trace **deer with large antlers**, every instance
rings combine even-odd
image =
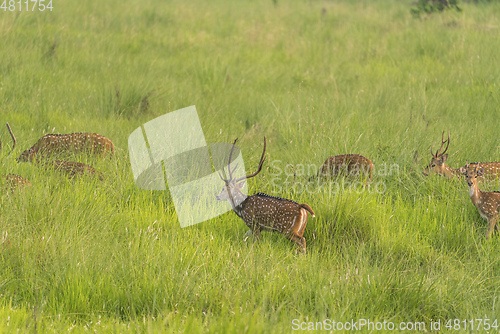
[[[448,158],[448,154],[444,154],[447,152],[450,142],[450,137],[449,132],[447,140],[444,140],[444,130],[442,136],[442,140],[441,147],[437,150],[435,155],[431,146],[431,151],[432,157],[428,167],[424,169],[423,174],[427,176],[432,173],[436,173],[447,178],[459,177],[463,175],[461,171],[461,167],[457,169],[452,168],[448,166],[445,162]],[[500,162],[496,162],[482,163],[476,162],[467,164],[467,166],[474,168],[480,165],[483,170],[478,180],[481,182],[484,176],[485,177],[490,179],[494,179],[500,176]],[[441,153],[441,151],[445,143],[446,147]]]
[[[109,138],[93,133],[72,133],[70,134],[48,134],[39,139],[32,147],[24,151],[17,159],[18,162],[24,162],[31,161],[34,157],[41,158],[46,156],[55,155],[68,152],[77,153],[89,153],[95,155],[114,155],[115,149],[113,142]]]
[[[427,176],[432,173],[436,173],[442,176],[449,178],[456,176],[460,176],[460,169],[454,169],[448,166],[445,162],[448,158],[448,154],[445,154],[448,149],[450,141],[449,134],[448,135],[448,139],[444,141],[444,130],[442,136],[442,141],[441,146],[434,155],[433,148],[431,146],[431,151],[432,157],[430,162],[428,166],[424,169],[423,174]],[[442,153],[441,151],[445,143],[447,144],[445,149]]]
[[[225,183],[225,185],[220,193],[215,197],[220,201],[229,201],[233,210],[245,223],[250,229],[245,235],[253,234],[256,240],[260,240],[261,235],[261,231],[267,231],[278,232],[299,246],[304,254],[306,251],[306,242],[303,236],[307,222],[309,212],[314,218],[315,215],[311,207],[307,204],[300,204],[291,200],[281,198],[268,195],[263,193],[259,193],[249,196],[243,194],[241,190],[243,187],[246,179],[256,176],[261,170],[265,159],[266,141],[264,136],[264,147],[257,171],[255,173],[234,179],[232,175],[236,167],[231,171],[231,158],[237,139],[234,142],[229,156],[228,167],[229,178],[225,180],[219,172],[220,177]]]
[[[461,174],[465,176],[469,189],[469,194],[472,202],[476,207],[481,217],[487,220],[488,224],[488,229],[486,234],[486,238],[490,237],[499,218],[500,204],[500,192],[495,191],[491,192],[486,192],[479,189],[478,182],[478,177],[482,176],[486,171],[481,166],[475,165],[466,165],[465,167],[461,167],[460,170]],[[497,228],[500,229],[500,228],[497,224]]]

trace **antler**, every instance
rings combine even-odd
[[[441,146],[436,152],[436,154],[433,153],[433,148],[431,145],[431,154],[437,158],[445,154],[448,149],[450,142],[450,135],[448,131],[448,138],[445,142],[444,137],[444,132],[443,130],[442,137],[442,141]],[[441,154],[440,152],[443,147],[443,146],[446,142],[447,144],[447,145],[444,151]]]
[[[228,163],[229,179],[227,179],[223,178],[221,173],[219,170],[219,175],[222,180],[227,183],[228,183],[233,180],[233,174],[236,169],[238,165],[237,163],[233,169],[232,170],[230,165],[233,152],[237,139],[236,139],[233,144],[229,157]],[[235,182],[238,182],[242,180],[256,176],[262,169],[263,164],[265,160],[266,140],[265,136],[264,139],[264,146],[262,155],[259,164],[258,169],[255,173],[241,177],[235,180]]]
[[[237,179],[235,182],[238,182],[244,179],[247,179],[255,176],[261,171],[263,164],[265,160],[266,141],[266,140],[265,136],[264,139],[264,146],[263,151],[259,164],[258,170],[254,173]]]
[[[447,145],[445,149],[441,154],[442,155],[443,155],[447,152],[450,142],[450,134],[448,131],[448,139],[444,142],[447,142]],[[443,137],[444,139],[444,132],[443,130],[442,137],[442,144],[444,144]]]
[[[219,170],[219,175],[222,180],[227,183],[229,183],[232,179],[232,174],[235,170],[237,167],[237,165],[235,166],[233,170],[231,170],[230,163],[231,163],[231,159],[235,145],[238,139],[239,138],[236,138],[231,149],[228,161],[228,167],[229,175],[229,179],[224,179],[222,176],[221,172]]]
[[[10,123],[6,123],[7,128],[11,136],[13,143],[12,149],[9,153],[8,155],[10,155],[15,148],[17,143],[17,141],[9,124]],[[2,148],[1,141],[0,143],[0,149]]]

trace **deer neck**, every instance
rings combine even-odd
[[[469,193],[471,200],[473,203],[473,204],[477,206],[481,200],[482,195],[482,191],[480,190],[478,186],[477,182],[478,181],[474,182],[469,187]]]
[[[443,175],[448,178],[452,178],[456,176],[460,176],[460,172],[459,169],[454,169],[449,166],[448,165],[443,163]]]
[[[237,215],[241,217],[240,212],[241,214],[242,207],[242,203],[246,200],[248,196],[242,193],[239,189],[235,189],[233,188],[229,196],[228,200],[233,210]]]

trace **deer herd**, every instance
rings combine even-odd
[[[245,223],[249,229],[245,236],[252,234],[259,241],[261,231],[267,231],[278,232],[299,246],[302,252],[306,253],[306,242],[303,236],[307,222],[308,214],[315,218],[314,210],[307,204],[300,204],[291,200],[260,193],[250,196],[243,195],[242,190],[246,179],[256,176],[261,170],[265,159],[266,141],[264,137],[264,147],[257,171],[244,177],[234,179],[232,174],[236,168],[231,169],[231,158],[237,139],[233,144],[229,156],[227,168],[229,175],[228,180],[220,175],[225,184],[222,190],[216,197],[218,201],[229,201],[232,209]],[[500,206],[500,192],[484,192],[479,189],[478,182],[487,179],[497,179],[500,175],[500,162],[482,163],[469,163],[457,169],[453,169],[444,163],[449,155],[445,154],[449,146],[450,138],[445,141],[443,132],[440,148],[434,153],[431,147],[432,158],[427,168],[423,172],[424,176],[434,173],[450,178],[465,176],[469,187],[469,194],[472,202],[477,208],[481,216],[488,221],[488,229],[485,237],[490,237],[499,218]],[[359,154],[344,154],[327,158],[316,176],[318,178],[334,179],[340,176],[349,177],[358,177],[365,181],[365,187],[372,179],[374,166],[371,160]],[[444,144],[446,144],[446,148],[442,151]]]
[[[264,136],[263,152],[256,172],[236,179],[233,174],[237,167],[231,168],[231,159],[237,138],[234,142],[229,155],[227,166],[228,176],[226,180],[219,171],[220,177],[224,183],[223,190],[215,197],[219,201],[228,201],[236,215],[243,220],[249,229],[245,236],[253,235],[256,240],[260,240],[262,231],[278,232],[297,245],[302,252],[306,253],[306,241],[303,237],[309,215],[316,217],[313,210],[307,203],[300,204],[292,200],[260,193],[248,196],[241,191],[247,179],[254,177],[259,174],[265,161],[266,141]],[[97,176],[101,181],[105,178],[92,167],[81,162],[53,160],[61,154],[89,154],[93,156],[114,156],[115,148],[111,139],[94,133],[72,133],[70,134],[48,134],[39,139],[33,146],[22,152],[16,162],[30,162],[40,167],[53,169],[66,175],[70,178],[84,175]],[[490,237],[497,225],[500,209],[500,192],[495,191],[487,192],[479,189],[479,183],[485,180],[494,180],[500,178],[500,162],[470,163],[456,169],[450,167],[446,163],[450,137],[444,140],[444,131],[441,140],[441,147],[434,153],[431,146],[431,160],[428,166],[424,169],[423,174],[427,176],[434,173],[451,179],[465,177],[469,188],[469,195],[480,214],[488,223],[486,238]],[[320,179],[334,179],[341,176],[362,179],[366,187],[372,179],[374,166],[371,160],[359,154],[346,154],[329,157],[324,163],[315,178]],[[30,181],[18,175],[8,174],[3,177],[12,194],[17,190],[31,185]],[[13,142],[12,148],[8,155],[16,148],[17,140],[7,122],[7,128]]]
[[[115,149],[112,140],[94,133],[72,133],[70,134],[48,134],[39,139],[32,147],[22,152],[20,156],[16,158],[16,162],[30,162],[40,167],[47,169],[52,169],[58,172],[65,174],[70,178],[86,175],[97,176],[100,180],[104,180],[103,176],[92,167],[86,164],[80,162],[59,160],[53,160],[60,155],[75,154],[89,154],[93,156],[114,155]],[[4,178],[12,194],[17,190],[31,185],[31,182],[27,179],[15,174],[7,174]],[[6,125],[13,142],[12,148],[8,155],[15,149],[17,142],[16,138],[8,122]]]

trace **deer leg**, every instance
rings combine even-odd
[[[252,233],[252,231],[250,228],[244,235],[243,238],[245,242],[248,238],[249,238]]]
[[[370,187],[369,186],[371,183],[371,177],[368,173],[368,175],[364,175],[364,182],[363,184],[364,188]]]
[[[253,236],[254,240],[260,241],[261,237],[260,230],[258,227],[252,227],[245,233],[243,237],[244,241],[246,241],[250,236],[251,235]]]
[[[300,215],[299,220],[300,218],[299,224],[294,226],[293,229],[293,233],[299,237],[302,237],[304,233],[307,223],[308,214],[306,210],[302,208],[300,210]]]
[[[496,224],[498,219],[498,215],[497,215],[493,217],[492,216],[489,220],[488,218],[488,224],[489,224],[486,236],[487,239],[490,238],[491,235],[494,230]]]
[[[293,236],[289,239],[292,241],[297,244],[300,248],[303,254],[307,253],[306,252],[306,242],[305,238],[295,235],[291,235]]]
[[[257,227],[253,229],[253,236],[256,241],[260,241],[261,240],[261,236],[260,229]]]

